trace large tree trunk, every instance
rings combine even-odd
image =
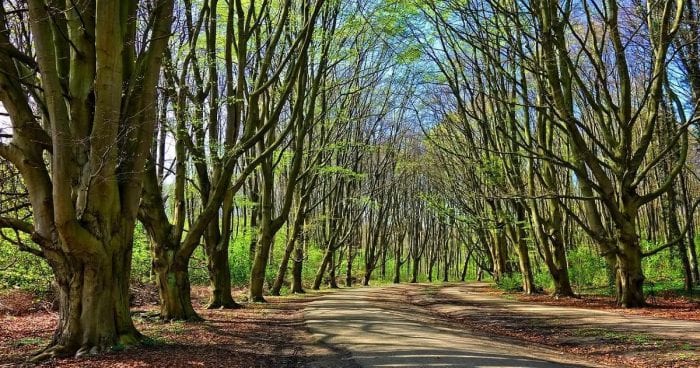
[[[223,232],[220,230],[218,219],[211,221],[204,235],[210,290],[210,298],[207,305],[208,309],[224,308],[229,309],[240,308],[240,305],[235,302],[231,294],[231,277],[229,259],[229,242],[231,234],[231,230],[232,198],[233,194],[230,190],[226,195],[222,207],[223,216],[221,220]]]
[[[646,306],[645,298],[643,288],[645,278],[643,274],[642,265],[642,253],[638,238],[635,231],[634,221],[629,221],[620,231],[618,241],[617,268],[619,288],[618,301],[622,307],[629,308]]]
[[[255,252],[255,256],[251,271],[249,290],[249,298],[251,302],[265,302],[263,295],[264,284],[267,264],[271,247],[273,241],[273,237],[268,230],[267,232],[268,226],[265,225],[265,220],[263,217],[263,223],[260,230]]]
[[[96,254],[84,259],[74,258],[48,257],[56,278],[59,306],[59,321],[51,342],[46,348],[38,352],[32,357],[32,361],[39,361],[54,357],[93,355],[118,347],[136,344],[142,339],[142,335],[136,330],[131,319],[129,309],[129,279],[131,264],[131,251],[129,246],[119,246],[112,255]]]
[[[208,309],[224,308],[231,309],[240,308],[240,305],[234,301],[231,292],[231,276],[230,267],[228,259],[228,241],[218,246],[207,249],[207,263],[208,269],[210,290],[211,294],[207,306]]]
[[[168,321],[178,320],[187,321],[198,321],[202,318],[197,314],[193,308],[191,300],[191,289],[189,281],[188,262],[190,258],[177,257],[179,245],[171,244],[158,244],[152,243],[153,263],[153,267],[156,274],[156,283],[158,287],[160,300],[160,319]]]
[[[303,257],[303,248],[300,248],[301,244],[300,237],[306,215],[305,211],[309,196],[301,196],[297,195],[297,200],[299,203],[297,208],[292,226],[291,233],[288,238],[285,250],[273,285],[271,291],[271,295],[279,295],[285,278],[289,262],[292,252],[296,251],[299,263]],[[301,286],[301,265],[299,265],[299,278],[297,288],[298,291],[291,291],[294,292],[303,292],[303,288]]]
[[[191,321],[199,321],[201,319],[194,310],[191,301],[191,290],[189,282],[189,275],[187,269],[178,267],[171,265],[172,268],[166,266],[160,269],[156,268],[157,279],[157,285],[159,290],[160,302],[160,319],[168,321],[178,320]]]
[[[571,286],[567,263],[565,247],[560,237],[556,236],[552,239],[553,255],[553,260],[552,267],[550,270],[554,284],[554,295],[558,297],[573,297],[575,294]]]
[[[137,343],[141,337],[134,327],[129,310],[129,282],[133,231],[141,190],[143,166],[154,133],[156,89],[163,51],[167,45],[172,19],[173,1],[154,1],[150,10],[142,9],[144,17],[150,21],[150,33],[137,55],[132,43],[136,28],[144,24],[134,21],[138,6],[120,2],[78,2],[69,4],[54,2],[50,8],[42,1],[22,2],[29,15],[31,46],[37,62],[31,69],[42,75],[36,88],[40,96],[27,95],[20,85],[22,68],[4,52],[0,52],[0,100],[12,122],[13,142],[4,145],[0,155],[19,169],[25,182],[32,207],[33,222],[25,232],[38,244],[52,269],[58,285],[59,313],[58,325],[50,345],[32,358],[37,361],[56,356],[95,354],[110,348]],[[0,12],[0,45],[11,46],[4,8]],[[41,118],[35,117],[30,101],[43,100]]]

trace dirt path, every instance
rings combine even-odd
[[[540,344],[594,361],[618,367],[700,367],[700,322],[649,317],[629,314],[619,311],[605,311],[511,300],[511,296],[492,293],[487,284],[452,284],[448,285],[417,285],[406,289],[407,298],[410,302],[460,326],[495,335],[506,336],[529,342]]]
[[[426,309],[407,304],[406,294],[418,286],[403,285],[394,287],[351,289],[326,295],[308,304],[304,310],[304,317],[308,328],[321,343],[349,350],[356,363],[363,367],[426,367],[431,366],[454,367],[587,367],[595,365],[567,359],[558,351],[535,346],[526,346],[520,341],[496,337],[490,334],[462,329],[446,323]]]
[[[687,343],[700,346],[700,322],[638,316],[605,311],[538,304],[508,300],[498,296],[485,294],[484,289],[488,288],[488,284],[475,283],[473,284],[459,284],[440,288],[437,296],[445,296],[444,300],[460,300],[466,302],[457,304],[449,302],[434,306],[445,313],[449,313],[458,316],[478,312],[487,309],[493,312],[504,311],[526,317],[533,321],[546,319],[548,323],[567,328],[574,328],[583,326],[590,329],[650,335],[666,338],[683,340]]]

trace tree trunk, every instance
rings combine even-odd
[[[131,319],[129,305],[129,279],[131,264],[131,247],[120,247],[112,256],[95,255],[85,260],[74,258],[54,258],[50,260],[58,286],[59,321],[51,342],[46,348],[36,353],[30,360],[39,361],[54,357],[80,356],[97,354],[112,348],[137,344],[143,337],[136,329]]]
[[[292,284],[291,293],[305,293],[303,287],[302,278],[303,274],[302,273],[304,254],[303,243],[298,241],[296,246],[294,256],[295,256],[292,271]]]
[[[202,320],[193,309],[191,299],[191,291],[188,272],[186,268],[176,267],[164,267],[156,269],[157,277],[157,285],[159,290],[160,302],[160,318],[167,321],[177,320],[192,321],[198,321]]]
[[[284,254],[279,266],[274,283],[271,289],[271,294],[276,296],[280,295],[280,291],[285,279],[289,261],[292,253],[296,248],[298,240],[297,238],[301,230],[303,224],[303,220],[298,212],[294,222],[291,234],[287,242]]]
[[[692,206],[690,195],[688,188],[686,176],[684,173],[681,173],[680,178],[682,196],[686,214],[685,219],[688,224],[687,240],[688,244],[688,257],[691,269],[693,284],[700,285],[700,274],[695,239],[695,227],[693,221],[693,214],[690,210]]]
[[[645,278],[643,274],[642,265],[642,254],[638,239],[635,230],[634,222],[630,221],[620,232],[618,243],[619,250],[617,256],[617,267],[619,287],[618,301],[621,306],[626,308],[641,307],[646,305],[643,287]]]
[[[694,236],[694,232],[689,231],[688,239],[689,245],[688,244],[689,256],[689,261],[691,266],[691,270],[693,277],[693,281],[696,285],[700,285],[700,269],[699,265],[698,258]]]
[[[176,320],[189,321],[199,321],[203,319],[194,311],[191,300],[191,290],[189,280],[188,264],[189,258],[183,259],[178,259],[177,252],[179,245],[169,244],[156,244],[152,243],[153,265],[156,275],[156,283],[159,289],[160,305],[160,319],[168,321]]]
[[[335,255],[335,251],[331,251],[331,256],[329,262],[329,286],[330,288],[335,289],[339,288],[338,284],[337,283],[336,268]]]
[[[431,256],[429,260],[428,273],[428,280],[429,282],[433,282],[433,270],[435,262],[435,257],[433,257]]]
[[[369,286],[371,276],[373,269],[370,269],[366,270],[365,274],[363,277],[363,286]]]
[[[417,283],[418,276],[419,270],[420,257],[414,257],[413,260],[412,274],[411,278],[410,283]]]
[[[462,273],[461,274],[461,278],[460,278],[463,283],[464,281],[465,283],[468,270],[468,266],[471,256],[472,252],[473,251],[469,250],[466,257],[463,267]]]
[[[241,308],[241,306],[233,300],[231,293],[231,275],[229,259],[229,245],[231,237],[231,220],[233,212],[233,200],[234,192],[229,190],[224,197],[221,208],[222,214],[220,221],[217,219],[212,220],[205,233],[205,241],[210,290],[211,295],[207,305],[208,309],[224,308],[229,309]],[[219,227],[221,222],[221,230]]]
[[[288,265],[291,254],[294,249],[294,240],[290,239],[287,243],[283,257],[280,262],[278,270],[276,274],[275,280],[271,289],[270,294],[275,296],[279,296],[285,278]]]
[[[507,260],[507,254],[505,238],[504,231],[504,224],[499,224],[497,229],[493,230],[493,237],[495,241],[493,248],[494,273],[494,277],[495,281],[499,281],[505,274],[509,273],[508,268],[506,264]]]
[[[351,249],[349,246],[348,251],[348,253],[346,269],[346,279],[345,281],[346,287],[351,287],[353,283],[352,268],[354,257],[351,253]]]
[[[314,281],[312,287],[313,290],[319,290],[321,285],[323,276],[325,273],[326,269],[330,262],[333,253],[330,244],[325,252],[324,257],[315,276]]]
[[[266,272],[267,261],[269,257],[270,250],[273,239],[272,235],[264,229],[268,228],[264,225],[265,219],[263,219],[263,223],[261,227],[255,252],[255,256],[251,272],[249,288],[249,298],[251,302],[265,302],[263,295],[263,291]]]
[[[392,280],[394,284],[396,284],[400,283],[400,271],[402,263],[400,260],[401,259],[397,257],[396,261],[395,262],[395,266],[393,280]]]
[[[241,306],[233,300],[231,293],[231,275],[228,257],[228,243],[227,241],[214,248],[207,249],[207,261],[210,289],[211,293],[207,308],[212,309],[220,308],[231,309],[240,308]]]
[[[550,270],[554,284],[554,295],[558,297],[574,297],[575,295],[571,286],[566,256],[566,251],[563,243],[560,237],[555,236],[552,240],[553,254],[553,270]]]
[[[677,211],[678,205],[676,195],[675,185],[671,185],[671,187],[662,200],[662,214],[666,221],[667,241],[679,239],[681,240],[676,243],[677,254],[680,258],[684,273],[684,289],[689,292],[693,290],[693,276],[685,241],[678,222],[678,215]]]

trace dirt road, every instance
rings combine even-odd
[[[406,291],[415,286],[403,285],[379,288],[350,289],[328,294],[308,304],[303,313],[307,327],[320,342],[349,351],[355,363],[363,367],[564,367],[590,367],[596,365],[567,359],[561,352],[541,347],[534,347],[520,341],[494,337],[483,332],[469,331],[444,322],[425,309],[407,304],[405,299]]]
[[[493,314],[512,314],[520,316],[531,324],[541,321],[545,321],[560,328],[578,328],[582,326],[592,330],[609,331],[631,334],[640,334],[651,335],[661,338],[682,340],[687,343],[700,347],[700,322],[622,314],[615,312],[560,306],[544,305],[505,299],[494,295],[489,295],[482,290],[488,288],[489,284],[480,283],[456,284],[440,287],[435,298],[437,302],[432,305],[433,309],[460,319],[470,314],[480,313],[486,308]]]

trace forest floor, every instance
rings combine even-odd
[[[137,326],[151,340],[149,345],[89,358],[56,360],[43,363],[41,367],[173,367],[192,366],[215,367],[328,367],[351,368],[362,366],[425,366],[432,364],[443,366],[477,366],[557,367],[562,366],[666,367],[700,367],[700,322],[695,317],[700,312],[697,304],[674,303],[641,310],[618,310],[605,299],[556,299],[546,296],[525,297],[492,289],[489,284],[406,284],[376,288],[359,288],[286,297],[269,297],[267,304],[249,304],[238,310],[205,310],[206,288],[194,287],[193,302],[206,321],[201,323],[160,322],[157,318],[157,293],[153,288],[143,287],[136,290],[132,312]],[[23,365],[27,356],[49,342],[57,317],[48,304],[20,291],[0,292],[0,367]]]
[[[355,367],[347,353],[316,342],[304,326],[302,311],[306,304],[324,294],[320,293],[307,296],[268,297],[269,304],[247,304],[245,308],[232,310],[203,310],[207,295],[206,287],[194,287],[193,299],[197,312],[206,320],[200,323],[162,322],[157,319],[157,291],[140,289],[136,294],[138,306],[131,308],[136,327],[151,340],[146,345],[92,357],[76,359],[58,359],[45,362],[38,367],[198,367]],[[27,293],[15,292],[11,296],[6,293],[0,296],[0,367],[31,366],[24,362],[30,354],[49,343],[58,315],[47,306],[29,297]]]

